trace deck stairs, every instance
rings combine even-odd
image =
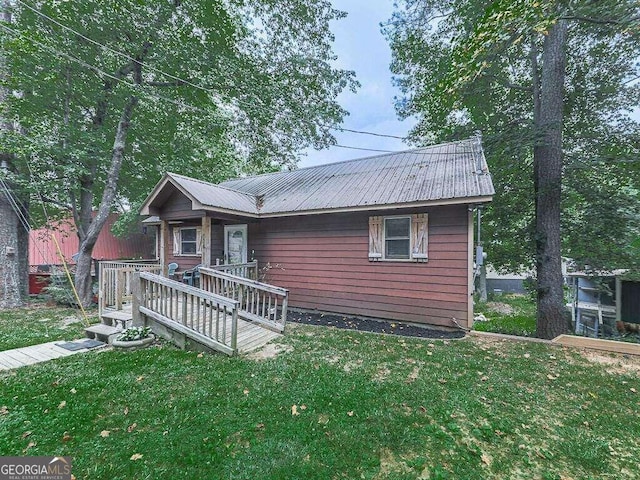
[[[122,310],[117,310],[105,309],[101,315],[99,324],[93,325],[85,329],[85,337],[97,340],[110,344],[116,339],[120,332],[126,328],[131,326],[133,317],[130,304],[125,304]]]

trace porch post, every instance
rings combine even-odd
[[[167,265],[166,258],[166,248],[168,236],[168,222],[165,220],[161,220],[161,223],[159,227],[160,232],[159,251],[159,257],[161,268],[161,275],[167,275],[166,266]]]
[[[202,250],[202,263],[207,267],[211,267],[211,239],[212,241],[211,232],[211,217],[205,215],[202,219],[202,243],[203,241]]]

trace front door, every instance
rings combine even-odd
[[[224,231],[225,262],[229,264],[238,264],[247,262],[247,224],[242,225],[225,225]]]

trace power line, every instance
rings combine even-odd
[[[397,153],[397,151],[387,150],[376,149],[357,147],[350,146],[338,144],[333,144],[335,145],[330,145],[332,146],[347,149],[349,149],[367,151],[385,153]]]
[[[139,62],[138,60],[128,54],[110,47],[92,39],[72,28],[45,14],[22,0],[16,0],[21,4],[38,15],[46,19],[64,29],[97,46],[103,49],[125,58],[130,61]],[[140,62],[150,70],[175,81],[215,95],[217,92],[210,89],[194,83],[189,80],[183,78],[169,73],[146,63]],[[404,141],[408,138],[400,136],[346,128],[338,126],[323,125],[326,127],[335,130],[359,134],[380,137],[398,139]],[[239,99],[236,99],[239,103],[247,105],[248,103]],[[250,106],[255,109],[255,104]]]
[[[379,137],[391,138],[398,139],[403,141],[407,140],[407,137],[397,136],[398,135],[384,134],[367,131],[351,129],[337,126],[335,127],[327,126],[330,128],[336,130],[354,133]]]
[[[177,106],[183,108],[208,115],[211,113],[203,109],[157,94],[149,92],[143,89],[141,85],[128,82],[121,78],[115,76],[93,65],[64,52],[62,52],[29,37],[29,41],[58,56],[79,64],[82,66],[116,81],[123,83],[140,93],[159,100],[164,100]],[[22,32],[17,31],[4,25],[0,24],[0,28],[15,35],[21,36]]]

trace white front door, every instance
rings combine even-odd
[[[225,262],[229,264],[238,264],[247,262],[247,224],[242,225],[225,225],[224,231]]]

